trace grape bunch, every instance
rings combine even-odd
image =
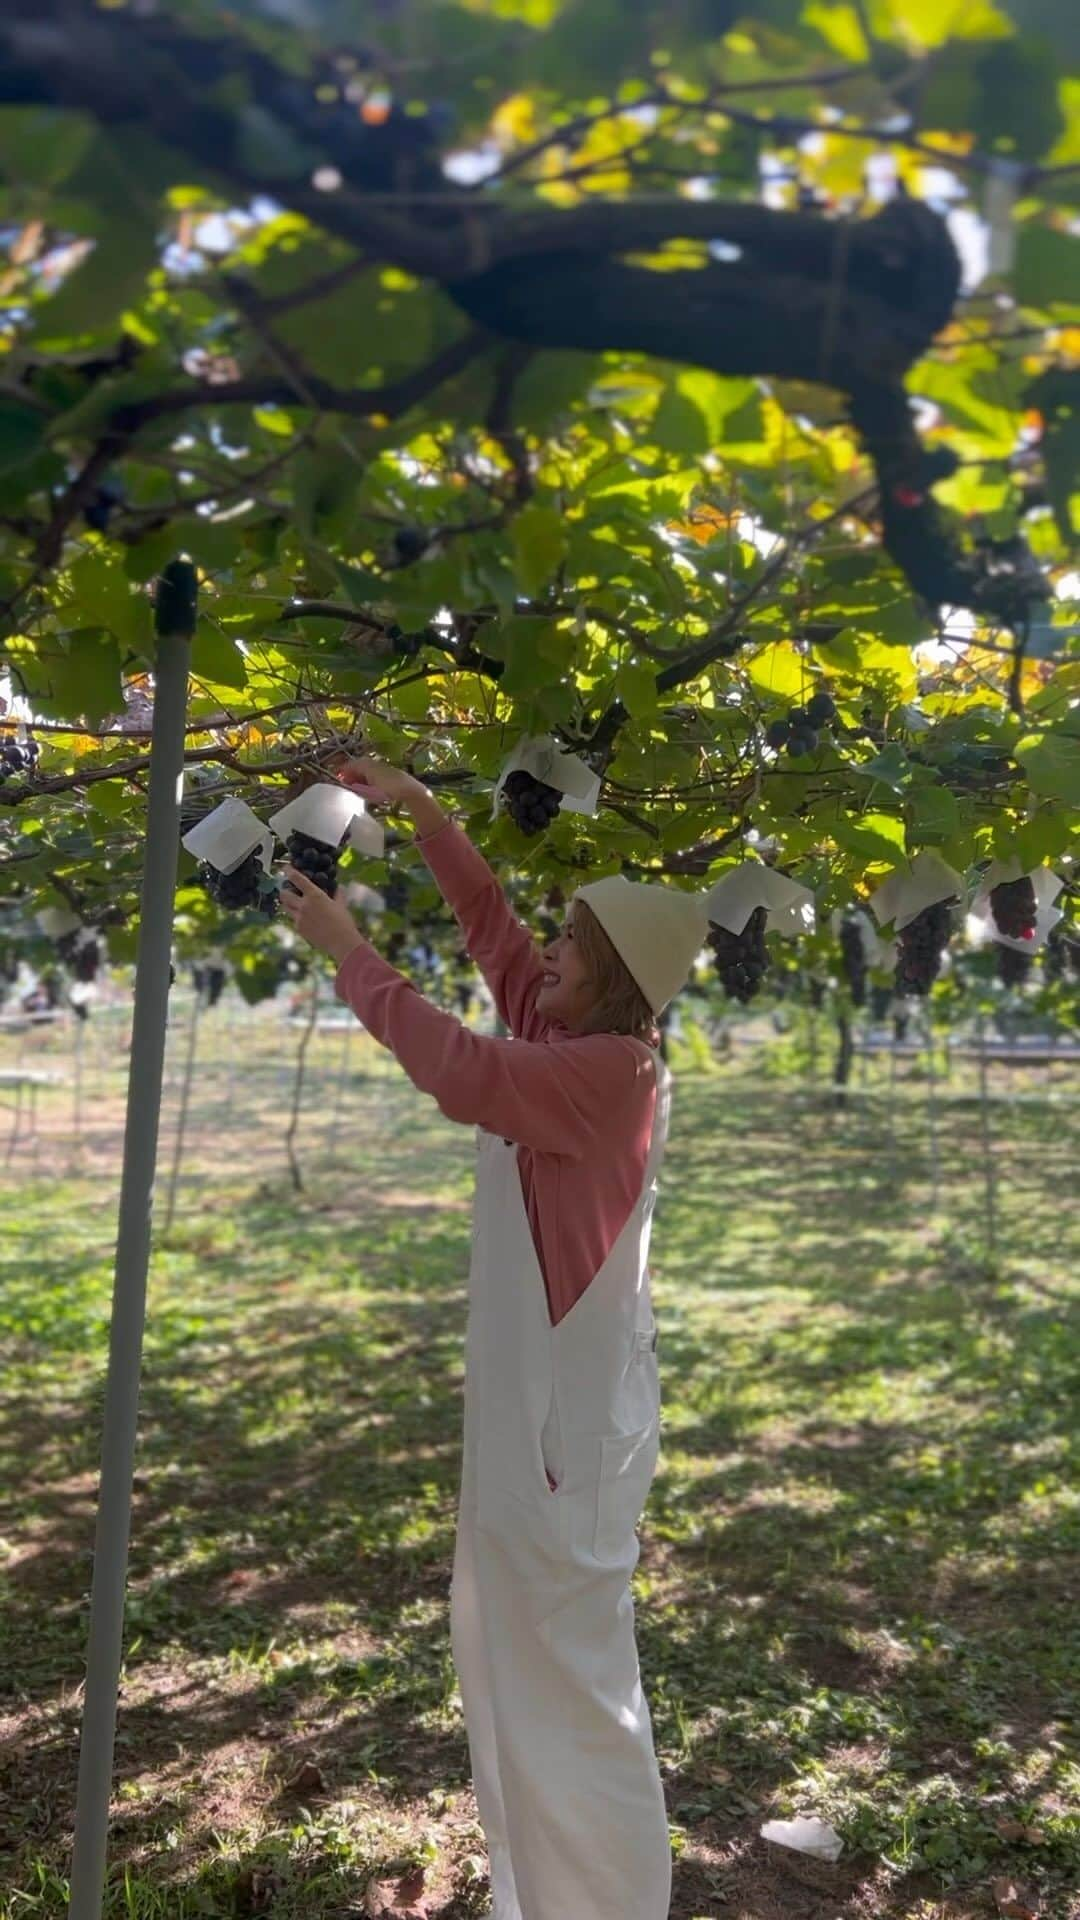
[[[200,864],[197,877],[212,901],[226,912],[234,912],[257,908],[269,918],[276,912],[277,898],[273,889],[264,891],[262,883],[264,871],[257,852],[253,850],[238,867],[226,875],[207,862]]]
[[[717,973],[727,995],[745,1005],[758,993],[769,964],[765,940],[767,909],[760,905],[751,915],[741,933],[737,935],[718,925],[711,926],[708,942],[714,953]]]
[[[11,777],[23,774],[33,774],[40,754],[39,744],[34,739],[19,740],[11,736],[4,736],[0,743],[0,785]]]
[[[517,769],[506,778],[503,791],[504,800],[514,822],[524,834],[532,836],[545,831],[560,810],[562,797],[558,790],[535,778],[524,769]]]
[[[59,937],[55,943],[57,955],[70,970],[75,980],[83,984],[90,984],[96,979],[100,969],[102,956],[100,942],[87,928],[79,927]]]
[[[1080,940],[1071,939],[1063,926],[1055,926],[1049,935],[1044,949],[1043,960],[1046,977],[1051,983],[1063,980],[1068,969],[1080,976]]]
[[[1003,985],[1010,989],[1019,987],[1026,981],[1033,964],[1032,955],[998,944],[997,949],[997,968],[999,977]]]
[[[82,940],[76,947],[71,963],[74,976],[77,982],[84,984],[90,984],[96,980],[101,967],[101,949],[98,940],[92,936]]]
[[[848,916],[842,922],[839,934],[843,968],[852,996],[853,1003],[860,1008],[866,1004],[867,992],[867,963],[861,923],[857,917]]]
[[[399,872],[392,872],[383,885],[382,890],[384,905],[386,911],[405,917],[408,911],[409,899],[409,886],[406,876]]]
[[[287,840],[288,862],[327,895],[333,897],[337,889],[338,850],[323,842],[299,831],[293,831]]]
[[[791,757],[803,757],[817,750],[820,743],[820,732],[835,719],[837,710],[832,697],[823,691],[813,695],[806,705],[793,707],[786,716],[779,717],[771,723],[766,732],[767,744],[778,750],[786,748]]]
[[[201,996],[205,994],[207,1008],[213,1008],[219,1000],[226,984],[227,974],[225,967],[219,962],[211,962],[204,964],[195,964],[192,969],[192,982],[195,992]]]
[[[1058,982],[1064,977],[1067,961],[1067,944],[1059,928],[1055,927],[1050,933],[1044,950],[1043,963],[1047,979],[1052,982]]]
[[[874,985],[871,991],[871,1012],[873,1020],[879,1024],[887,1019],[892,1002],[893,991],[891,986]]]
[[[1037,910],[1034,888],[1030,876],[1025,876],[1018,880],[1000,883],[990,892],[990,907],[998,931],[1007,938],[1031,939],[1035,933]]]
[[[924,908],[898,935],[899,953],[896,974],[896,989],[900,994],[926,996],[938,976],[942,957],[952,931],[952,902],[940,901]]]

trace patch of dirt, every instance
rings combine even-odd
[[[695,1920],[703,1914],[729,1920],[831,1920],[858,1912],[857,1897],[875,1871],[873,1863],[843,1860],[827,1870],[828,1885],[814,1882],[814,1866],[792,1852],[790,1861],[756,1834],[712,1845],[696,1837],[681,1858],[675,1872],[671,1920]]]

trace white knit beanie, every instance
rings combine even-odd
[[[685,983],[708,934],[708,922],[701,896],[662,886],[629,882],[623,875],[605,877],[581,887],[574,896],[590,907],[654,1013],[659,1014]]]

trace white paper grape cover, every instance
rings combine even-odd
[[[900,932],[926,908],[939,902],[961,897],[964,891],[963,878],[936,853],[928,849],[917,853],[909,865],[895,869],[870,898],[870,905],[880,926],[893,923],[896,933]]]
[[[562,794],[563,810],[595,815],[599,801],[601,780],[580,757],[560,749],[550,735],[521,740],[501,770],[493,798],[492,818],[497,817],[501,797],[508,775],[522,769]]]
[[[1044,866],[1031,871],[1025,876],[1020,860],[1015,859],[1007,862],[993,861],[979,884],[971,904],[971,915],[982,937],[1024,953],[1033,954],[1043,946],[1053,928],[1062,917],[1062,911],[1054,905],[1065,883],[1051,868]],[[1026,940],[1001,933],[993,916],[989,895],[999,884],[1016,881],[1024,877],[1030,878],[1035,896],[1036,909],[1035,930],[1032,938]]]
[[[273,852],[273,838],[268,829],[244,800],[234,796],[223,801],[183,836],[182,843],[187,851],[222,874],[230,874],[254,851],[258,851],[264,871],[269,869]]]
[[[336,850],[348,831],[351,841],[354,822],[367,816],[366,804],[361,797],[338,783],[321,782],[311,786],[270,817],[270,825],[283,842],[294,832],[300,832]],[[382,851],[381,828],[379,850]]]
[[[807,888],[755,860],[748,860],[726,872],[703,897],[708,920],[735,935],[741,934],[754,911],[763,905],[769,914],[769,929],[787,937],[795,937],[812,929],[815,917],[814,896]]]
[[[798,1816],[791,1820],[772,1820],[763,1824],[759,1830],[761,1837],[778,1845],[834,1863],[843,1851],[843,1840],[830,1824],[815,1816]]]
[[[369,813],[362,801],[363,811],[355,816],[349,827],[349,842],[353,849],[370,857],[381,858],[385,855],[385,830],[380,822]]]
[[[82,924],[77,914],[67,907],[48,907],[39,911],[36,916],[36,922],[39,929],[47,938],[58,940],[77,930]]]

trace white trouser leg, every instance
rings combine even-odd
[[[503,1532],[482,1531],[473,1541],[470,1577],[478,1610],[483,1667],[483,1749],[498,1754],[498,1842],[512,1849],[515,1907],[494,1906],[498,1920],[520,1912],[524,1920],[667,1920],[671,1890],[671,1858],[664,1799],[638,1667],[631,1599],[625,1569],[583,1571],[568,1576],[568,1598],[545,1616],[537,1617],[537,1596],[544,1573],[543,1558],[534,1562],[527,1537],[515,1540],[510,1520]]]
[[[451,1643],[464,1706],[476,1800],[488,1847],[493,1901],[492,1920],[522,1920],[512,1869],[498,1759],[487,1657],[479,1612],[474,1545],[470,1518],[464,1510],[458,1524],[451,1595]]]

